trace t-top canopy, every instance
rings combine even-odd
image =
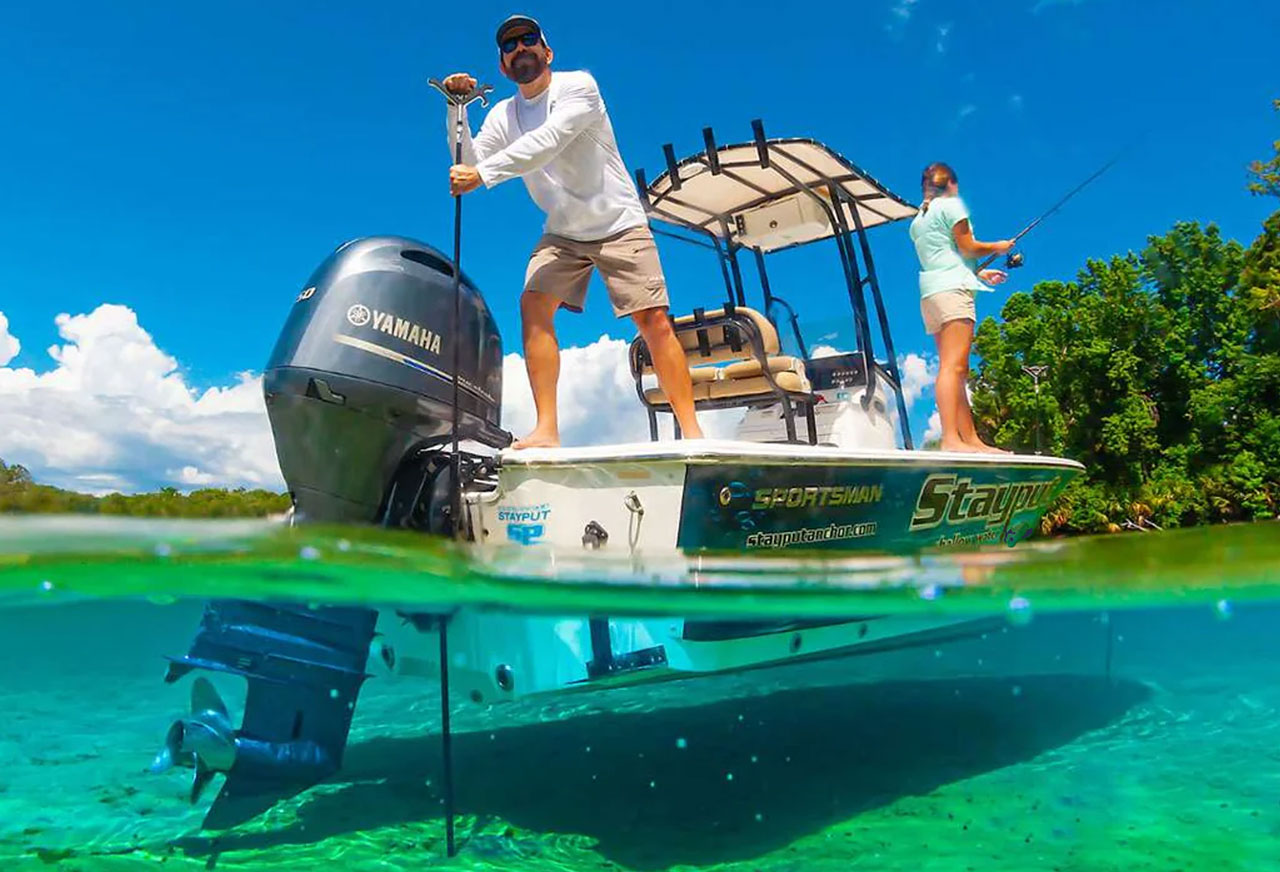
[[[811,138],[765,139],[758,122],[753,123],[756,141],[716,147],[709,129],[703,131],[708,147],[676,164],[671,146],[665,146],[668,168],[646,187],[641,173],[637,175],[650,217],[707,234],[765,253],[832,237],[843,230],[831,222],[843,220],[848,230],[864,229],[916,216],[917,208],[893,193],[841,155]],[[842,217],[832,209],[833,189]]]

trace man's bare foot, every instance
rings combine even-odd
[[[540,448],[550,448],[559,447],[560,441],[557,433],[542,433],[536,430],[523,438],[515,441],[511,447],[515,449]]]
[[[940,444],[939,450],[948,452],[967,453],[974,453],[978,450],[973,446],[958,439],[952,440],[943,439]]]
[[[1013,453],[1013,452],[981,442],[969,446],[969,451],[980,453],[986,453],[1008,455]]]

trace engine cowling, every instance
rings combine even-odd
[[[391,481],[405,457],[423,447],[447,442],[451,433],[453,342],[458,341],[460,437],[494,447],[506,446],[511,437],[500,429],[502,342],[493,317],[476,287],[462,274],[459,330],[453,335],[454,277],[452,261],[428,245],[405,237],[383,236],[358,239],[340,246],[315,271],[297,297],[264,373],[264,392],[280,466],[300,515],[317,521],[374,522]]]

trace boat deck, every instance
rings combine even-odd
[[[1083,472],[1083,465],[1071,459],[1040,455],[1001,454],[908,450],[858,450],[784,443],[765,443],[719,439],[703,439],[552,448],[507,449],[500,454],[503,466],[551,466],[645,461],[656,462],[670,461],[692,464],[709,464],[746,461],[774,465],[869,465],[975,467],[1024,467],[1069,469]]]

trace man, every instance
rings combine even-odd
[[[518,14],[501,23],[496,33],[502,74],[518,84],[519,94],[495,104],[473,140],[469,124],[464,123],[463,162],[450,169],[451,192],[459,195],[521,176],[533,200],[547,215],[543,235],[530,257],[521,302],[524,352],[537,415],[534,431],[513,445],[517,448],[559,446],[556,394],[560,362],[553,317],[561,306],[580,313],[593,267],[602,274],[616,316],[630,316],[649,347],[657,376],[686,439],[703,437],[694,412],[691,381],[684,352],[667,317],[668,295],[655,243],[632,180],[622,160],[602,97],[592,76],[585,72],[551,72],[553,54],[537,21]],[[469,93],[477,81],[464,72],[446,77],[444,87],[455,93]],[[451,137],[456,128],[458,107],[450,106],[448,127]]]

